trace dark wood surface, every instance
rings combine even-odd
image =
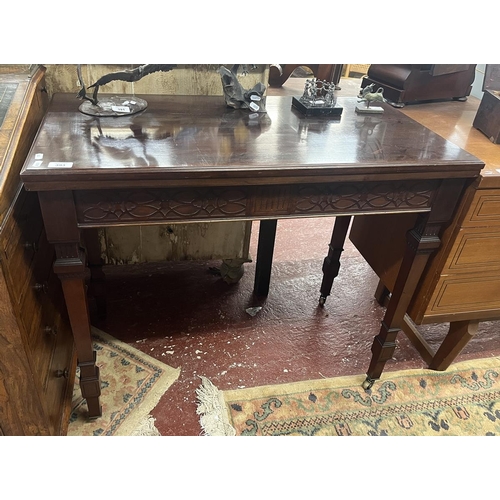
[[[144,112],[129,117],[96,119],[80,113],[74,95],[56,94],[25,164],[22,177],[27,189],[38,191],[48,240],[55,245],[57,258],[54,268],[62,283],[78,353],[82,393],[88,403],[90,416],[99,417],[99,376],[92,349],[84,280],[86,257],[81,249],[79,229],[125,224],[156,224],[166,221],[241,219],[273,220],[279,218],[403,212],[418,212],[417,224],[408,235],[405,256],[380,334],[375,338],[367,380],[369,386],[380,376],[386,360],[392,356],[396,337],[415,287],[429,256],[439,245],[441,228],[451,217],[466,184],[476,177],[483,165],[479,160],[387,105],[382,116],[372,117],[360,116],[355,113],[356,98],[338,99],[345,110],[340,119],[302,117],[291,108],[291,98],[269,96],[266,101],[267,114],[255,114],[227,108],[222,97],[144,96],[150,104]],[[268,242],[258,253],[255,292],[267,293],[273,246]],[[335,257],[329,256],[329,267],[337,270],[340,253],[336,248]],[[345,238],[344,234],[331,240],[339,247]],[[267,239],[275,237],[270,226]]]
[[[56,94],[25,164],[22,177],[28,189],[44,190],[119,187],[133,180],[139,185],[161,186],[194,185],[203,180],[205,185],[218,185],[291,183],[351,179],[373,180],[396,179],[428,179],[473,176],[477,174],[477,159],[387,105],[383,117],[361,117],[354,112],[356,98],[339,98],[338,102],[345,110],[341,118],[303,117],[291,108],[291,99],[284,97],[266,97],[267,114],[251,115],[246,111],[227,108],[222,97],[188,96],[143,96],[150,104],[144,112],[129,117],[96,119],[78,112],[79,102],[73,94]],[[70,162],[71,168],[52,168],[50,162]],[[36,154],[43,154],[42,166],[34,168]]]

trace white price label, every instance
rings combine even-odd
[[[35,155],[35,160],[39,160],[43,159],[43,155],[42,153],[38,153],[36,154]]]
[[[111,107],[112,111],[120,113],[128,113],[130,112],[130,108],[127,106],[113,106]]]
[[[33,162],[32,167],[33,168],[40,168],[43,162],[43,161],[38,160],[38,161]]]
[[[49,162],[48,167],[49,168],[70,168],[73,166],[73,162]]]

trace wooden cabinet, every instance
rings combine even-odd
[[[482,86],[483,94],[482,99],[474,120],[473,126],[482,132],[495,144],[500,144],[500,64],[486,64],[485,69],[484,81]]]
[[[429,294],[429,300],[423,318],[424,322],[451,321],[500,317],[500,189],[481,189],[495,180],[500,180],[500,175],[495,171],[496,175],[483,176],[478,183],[471,187],[469,195],[470,205],[462,205],[462,213],[457,216],[462,219],[453,232],[453,241],[450,242],[448,255],[442,259],[443,267],[433,292]]]
[[[52,268],[55,257],[54,250],[46,240],[37,194],[26,192],[21,184],[19,173],[48,104],[48,97],[44,87],[44,67],[0,66],[0,198],[0,435],[55,435],[66,434],[69,416],[76,363],[72,336],[67,319],[59,280],[55,277]]]

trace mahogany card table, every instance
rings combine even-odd
[[[291,97],[266,97],[266,114],[228,108],[222,96],[178,96],[156,95],[140,96],[149,102],[145,111],[128,116],[98,118],[81,113],[75,94],[55,93],[20,175],[27,190],[38,192],[47,238],[56,250],[54,269],[61,281],[80,366],[80,387],[91,417],[101,416],[99,371],[92,346],[85,280],[86,254],[81,245],[81,231],[111,226],[230,220],[260,220],[254,294],[268,294],[277,219],[286,218],[335,216],[335,222],[328,253],[323,264],[323,277],[319,302],[323,305],[339,270],[340,258],[352,215],[362,214],[387,214],[387,224],[391,224],[391,213],[417,212],[417,224],[406,234],[406,251],[379,333],[375,336],[364,388],[368,390],[381,374],[387,360],[392,357],[405,312],[430,254],[440,246],[440,234],[452,217],[465,188],[477,177],[484,163],[386,104],[382,115],[356,115],[356,98],[337,98],[343,110],[341,117],[304,117],[291,107]],[[325,236],[320,234],[314,244],[323,244]]]

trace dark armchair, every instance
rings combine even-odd
[[[362,78],[361,88],[374,83],[376,91],[381,86],[384,90],[384,96],[392,106],[401,107],[405,105],[424,101],[445,100],[451,99],[458,100],[465,100],[470,93],[475,76],[475,65],[463,64],[406,65],[378,64],[371,64],[366,76]]]

